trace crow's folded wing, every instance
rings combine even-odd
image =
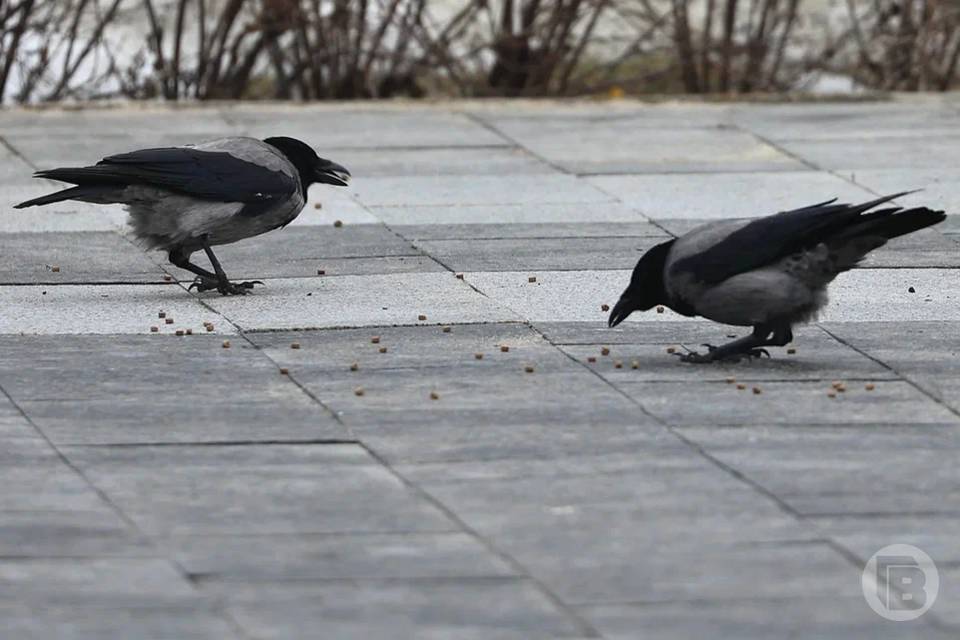
[[[899,193],[857,205],[833,204],[834,200],[761,218],[744,225],[710,246],[689,255],[679,256],[670,267],[670,275],[690,274],[695,281],[707,284],[719,283],[735,275],[748,272],[774,263],[799,251],[813,247],[857,222],[863,212],[903,195]]]
[[[249,205],[243,209],[246,215],[254,215],[291,196],[297,189],[296,180],[291,176],[236,157],[226,152],[213,152],[181,147],[140,150],[106,157],[93,167],[55,169],[38,172],[38,176],[81,185],[98,184],[133,185],[148,185],[200,199],[223,202],[241,202]]]

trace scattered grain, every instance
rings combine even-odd
[[[168,318],[165,318],[165,324],[172,324],[174,323],[174,319],[170,317],[166,317]]]
[[[433,400],[438,400],[439,398],[439,394],[437,393],[438,392],[432,391],[430,393],[430,398]]]
[[[156,326],[151,326],[150,329],[151,332],[155,332],[154,333],[159,331],[159,328]]]
[[[528,279],[528,283],[536,283],[537,281],[537,280],[536,276],[529,276]]]
[[[424,314],[419,314],[418,316],[418,320],[420,321],[424,321],[427,320],[427,316]]]
[[[663,306],[657,306],[656,308],[656,312],[661,314],[664,313],[664,309],[665,310]]]
[[[226,349],[230,348],[231,344],[229,340],[225,340],[222,344],[222,348]]]
[[[445,333],[450,333],[451,331],[451,327],[449,326],[445,326],[442,328],[442,332]]]
[[[610,353],[610,349],[607,347],[602,347],[601,350],[601,355],[606,356],[608,356]]]
[[[509,346],[505,345],[501,345],[500,347],[500,351],[504,353],[509,352],[510,349]]]
[[[533,373],[534,371],[534,367],[529,365],[524,367],[524,369],[526,373]]]
[[[482,360],[485,354],[478,352],[474,354],[474,358],[477,360]]]
[[[300,343],[298,342],[293,342],[290,344],[290,348],[296,350],[300,349],[301,347]]]
[[[363,388],[362,387],[358,387],[354,390],[354,394],[357,396],[363,396],[365,392]]]
[[[865,386],[865,390],[869,391],[873,391],[875,388],[875,384],[871,383],[867,383]]]
[[[358,363],[352,363],[350,366],[350,370],[352,371],[356,371],[360,368],[359,367]]]
[[[340,220],[335,220],[333,224],[335,226],[333,227],[339,228],[343,226],[343,222]]]
[[[279,370],[279,371],[281,375],[287,375],[290,373],[289,372],[288,368],[282,367]]]
[[[604,313],[605,312],[609,311],[610,308],[608,304],[603,304],[601,305],[601,309]]]
[[[387,353],[388,349],[386,346],[383,346],[379,347],[379,353],[384,354],[382,353]]]
[[[762,393],[762,389],[760,387],[754,386],[752,389],[752,393],[755,395],[759,395]]]

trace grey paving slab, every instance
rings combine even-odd
[[[389,460],[439,460],[537,457],[615,449],[631,443],[650,443],[660,429],[612,388],[573,362],[523,325],[456,325],[447,333],[435,326],[357,330],[251,334],[253,338],[276,363],[289,368],[291,376],[338,413],[351,431]],[[579,437],[584,426],[590,430],[590,439]],[[363,396],[354,395],[359,386],[365,391]],[[533,366],[535,373],[525,373],[526,366]],[[429,398],[432,391],[440,396],[436,401]],[[499,351],[501,344],[510,348],[506,353]],[[358,364],[358,371],[349,371],[352,363]],[[300,345],[300,349],[290,349],[292,341]],[[374,335],[379,338],[379,344],[370,344]],[[475,359],[475,353],[485,354],[482,360]]]
[[[27,604],[38,608],[45,607],[89,605],[144,608],[196,604],[198,597],[192,586],[170,563],[161,558],[21,558],[0,560],[0,592],[6,604]]]
[[[338,582],[319,584],[278,585],[271,588],[260,586],[234,592],[227,598],[227,611],[255,637],[274,640],[310,637],[320,628],[326,636],[338,638],[367,638],[371,640],[391,640],[397,638],[454,638],[466,640],[517,640],[584,637],[583,631],[567,613],[560,611],[528,581],[515,578],[476,580],[455,579],[445,580],[380,582]]]
[[[571,222],[513,223],[418,224],[397,224],[391,225],[392,230],[410,240],[477,240],[522,239],[534,240],[560,238],[588,238],[667,237],[666,233],[658,226],[645,222],[600,222],[593,221],[578,223]],[[378,214],[383,213],[386,209],[380,208]]]
[[[481,239],[420,241],[416,243],[419,248],[454,271],[516,271],[524,268],[532,270],[597,270],[632,269],[644,252],[666,238],[661,236],[652,238],[572,238],[528,240],[522,239],[487,240]]]
[[[621,121],[637,128],[658,128],[666,126],[673,128],[709,128],[730,123],[731,106],[720,104],[690,104],[683,101],[666,101],[654,104],[638,100],[585,100],[581,101],[565,99],[560,101],[518,99],[506,103],[499,101],[481,101],[464,103],[460,109],[493,126],[515,127],[527,122],[547,119],[551,122],[565,120],[573,127],[585,121],[608,122]]]
[[[165,447],[62,447],[62,451],[83,470],[86,476],[133,520],[140,529],[152,536],[219,534],[243,535],[248,534],[274,535],[318,533],[449,531],[454,527],[446,516],[409,490],[390,472],[358,445],[300,445]]]
[[[850,573],[840,557],[827,547],[817,548],[816,537],[767,498],[737,482],[705,460],[698,466],[659,463],[648,457],[627,472],[598,474],[509,477],[502,480],[456,481],[457,465],[447,465],[447,479],[419,480],[427,490],[470,525],[552,587],[568,603],[582,602],[724,598],[738,591],[759,595],[775,592],[800,594],[803,588],[819,588],[838,595],[855,593],[857,585],[842,578]],[[811,547],[809,560],[818,570],[795,573],[776,570],[799,556],[792,547],[801,542]],[[640,528],[631,524],[639,516],[659,524]],[[756,562],[746,564],[744,557],[756,552]],[[639,553],[638,549],[656,549],[656,553]]]
[[[0,554],[5,558],[30,558],[128,556],[156,556],[157,550],[142,536],[128,527],[117,514],[104,506],[98,511],[47,511],[37,510],[0,512]],[[23,485],[22,490],[29,492],[31,488]],[[8,485],[7,492],[13,488]]]
[[[810,516],[810,520],[821,532],[865,560],[885,546],[896,543],[911,544],[925,551],[939,565],[956,565],[960,557],[960,551],[955,543],[960,532],[960,516],[956,515],[928,513],[894,513],[882,514],[874,512],[865,515],[855,513],[818,516]]]
[[[745,129],[756,132],[771,140],[836,140],[857,146],[863,141],[894,138],[901,139],[923,136],[955,135],[960,121],[957,111],[946,104],[916,104],[893,102],[854,102],[850,103],[761,105],[741,104],[731,108],[728,116],[732,122]]]
[[[133,637],[142,640],[225,640],[238,638],[229,623],[209,606],[187,604],[174,607],[69,607],[0,605],[0,615],[3,619],[5,636],[14,640],[48,640],[52,638],[69,638],[73,640],[128,640]]]
[[[623,640],[639,637],[667,637],[678,640],[693,640],[705,637],[739,638],[745,640],[796,637],[813,637],[825,639],[877,640],[886,639],[948,639],[952,632],[934,628],[923,620],[913,624],[895,624],[885,620],[868,608],[862,596],[826,597],[816,592],[798,596],[712,600],[695,602],[602,604],[578,607],[578,611],[600,630],[606,639]]]
[[[960,410],[960,403],[957,399],[960,388],[960,369],[958,365],[958,348],[952,338],[960,328],[953,322],[935,323],[912,322],[904,324],[864,323],[828,323],[824,327],[838,337],[882,362],[924,389],[928,394],[956,410]]]
[[[2,235],[4,251],[0,261],[0,284],[45,283],[51,284],[113,282],[162,283],[164,271],[139,248],[114,232],[52,233],[10,233]],[[58,268],[56,272],[52,271],[53,266]]]
[[[796,430],[759,427],[720,430],[703,428],[683,429],[683,434],[723,462],[774,494],[796,511],[809,516],[851,516],[929,514],[957,515],[955,500],[958,474],[953,463],[960,440],[957,425],[911,429],[903,423],[868,426],[860,430],[831,428]],[[863,556],[864,560],[874,553],[874,549]],[[869,523],[861,522],[861,527],[869,528]]]
[[[724,127],[708,129],[674,128],[668,125],[655,128],[637,127],[633,120],[620,121],[578,122],[574,127],[565,119],[554,120],[543,118],[536,120],[504,120],[496,123],[496,129],[546,160],[572,173],[661,173],[727,171],[792,171],[804,169],[804,165],[748,133]]]
[[[575,224],[583,226],[587,224],[599,234],[604,234],[610,224],[647,224],[644,217],[636,211],[620,203],[611,201],[576,204],[546,203],[533,202],[522,204],[463,204],[452,203],[416,206],[372,206],[371,210],[378,218],[404,235],[407,226],[415,226],[418,233],[429,225],[441,226],[445,229],[451,225],[469,225],[476,228],[489,227],[491,232],[509,232],[507,225],[519,229],[529,226],[553,235],[567,233],[569,228],[564,226]],[[508,194],[497,198],[510,199]],[[557,227],[559,231],[545,231]]]
[[[821,169],[843,172],[857,171],[863,169],[894,169],[902,167],[918,168],[937,168],[945,166],[956,166],[960,154],[957,150],[957,138],[940,135],[916,136],[912,137],[861,139],[856,142],[856,151],[852,153],[851,144],[848,140],[786,140],[779,143],[783,149]]]
[[[104,512],[105,505],[97,494],[76,471],[66,466],[45,440],[41,439],[31,425],[31,434],[24,436],[20,431],[14,436],[5,435],[2,440],[3,453],[0,457],[0,480],[5,488],[0,497],[0,513],[8,512],[77,511]]]
[[[946,320],[953,320],[957,318],[958,307],[955,301],[960,300],[960,292],[956,269],[930,269],[900,268],[896,269],[857,269],[841,274],[829,288],[830,301],[820,316],[823,321],[861,322],[869,321],[900,322]],[[911,287],[920,294],[910,292]]]
[[[388,206],[436,206],[459,207],[466,205],[521,205],[534,206],[560,204],[592,204],[613,202],[612,198],[581,179],[566,175],[522,175],[480,176],[441,176],[379,177],[354,182],[350,189],[354,197],[362,204],[369,207]],[[456,219],[450,221],[463,222]]]
[[[621,382],[616,386],[640,402],[650,413],[673,425],[705,425],[728,426],[757,425],[862,425],[893,424],[910,426],[956,424],[957,416],[906,382],[894,381],[877,382],[875,391],[866,391],[860,386],[848,385],[849,391],[831,399],[827,394],[831,391],[832,381],[815,382],[793,381],[789,382],[767,382],[760,384],[761,394],[754,394],[751,388],[740,390],[734,384],[718,383],[665,382],[659,383]],[[715,409],[719,406],[725,407],[720,415]]]
[[[587,181],[656,221],[674,219],[712,220],[763,216],[786,210],[798,208],[833,198],[851,202],[867,201],[875,197],[871,192],[830,174],[805,170],[786,172],[753,172],[680,175],[590,176]]]
[[[220,320],[184,289],[174,284],[161,285],[59,285],[0,286],[0,306],[6,311],[0,315],[0,334],[148,334],[151,326],[160,325],[173,331],[175,327],[165,325],[157,319],[158,310],[166,310],[168,316],[175,319],[177,329],[203,330],[203,321],[215,321],[219,333],[233,333],[232,326]]]
[[[271,279],[252,296],[223,298],[214,293],[203,295],[205,303],[244,329],[308,328],[429,323],[498,322],[520,320],[517,315],[478,293],[451,273],[386,274],[305,279]],[[418,321],[419,315],[425,315],[428,320]]]
[[[327,155],[336,157],[336,161],[346,167],[357,177],[386,176],[478,175],[541,174],[557,173],[556,169],[519,147],[490,146],[477,148],[422,148],[396,149],[385,152],[382,148],[370,149],[342,149],[330,150]]]
[[[467,577],[503,577],[516,575],[515,571],[474,537],[462,532],[443,533],[364,534],[283,536],[193,536],[176,538],[165,543],[180,567],[204,581],[236,581],[247,582],[388,579],[421,579]]]
[[[346,107],[334,105],[271,105],[264,107],[253,105],[236,105],[223,110],[226,119],[247,135],[258,137],[283,135],[297,137],[332,157],[336,148],[451,147],[505,145],[509,143],[483,126],[462,115],[450,113],[445,109],[368,108]]]
[[[66,138],[96,138],[104,134],[121,135],[158,135],[164,132],[171,132],[175,134],[201,134],[213,131],[225,134],[233,130],[216,108],[136,103],[126,103],[122,107],[81,109],[17,109],[5,110],[0,116],[0,121],[5,131],[5,135],[12,134],[43,136],[55,136],[59,140]]]

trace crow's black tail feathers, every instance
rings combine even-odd
[[[17,209],[48,204],[68,200],[83,200],[96,197],[116,186],[116,181],[111,181],[103,178],[102,171],[95,167],[80,167],[76,168],[59,168],[34,172],[34,177],[54,180],[74,184],[78,186],[63,190],[23,202],[13,206]]]
[[[880,237],[888,240],[929,227],[945,220],[946,216],[944,212],[922,207],[904,209],[893,207],[861,215],[854,219],[853,223],[832,239],[831,243],[852,238],[869,236]]]
[[[100,185],[93,185],[89,186],[79,186],[70,188],[16,204],[13,208],[20,209],[35,206],[39,206],[67,200],[84,200],[94,197],[103,193],[104,187]]]

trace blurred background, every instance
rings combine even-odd
[[[74,100],[163,98],[167,100],[264,99],[314,100],[413,97],[549,96],[679,94],[723,95],[752,93],[859,94],[883,91],[942,91],[955,87],[960,53],[960,0],[0,0],[0,101],[5,104]]]

